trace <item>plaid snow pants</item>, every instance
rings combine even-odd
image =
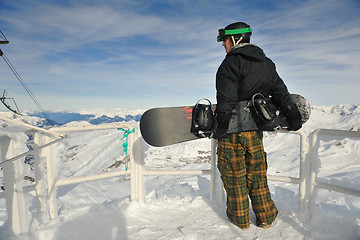
[[[230,134],[227,138],[219,139],[217,152],[218,158],[218,166],[227,196],[227,215],[232,222],[240,228],[245,229],[250,226],[249,217],[249,201],[248,196],[250,196],[252,208],[256,216],[256,225],[267,225],[272,223],[276,217],[278,212],[276,207],[271,197],[267,182],[267,163],[262,141],[263,137],[263,133],[259,131],[252,131],[250,132],[242,132],[239,134]]]

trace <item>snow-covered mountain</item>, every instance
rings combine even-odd
[[[76,239],[205,239],[360,239],[360,198],[323,190],[318,191],[314,211],[311,219],[307,213],[299,213],[298,208],[298,186],[293,184],[269,181],[272,196],[279,210],[279,216],[274,226],[268,229],[259,229],[252,224],[248,230],[240,230],[228,221],[225,212],[225,205],[221,203],[210,203],[210,181],[208,175],[147,176],[145,183],[145,203],[131,202],[129,176],[58,187],[57,197],[59,218],[49,221],[36,214],[36,202],[30,193],[28,197],[28,208],[32,216],[29,226],[29,234],[15,239],[37,239],[41,240]],[[56,157],[57,174],[59,178],[76,177],[125,169],[122,132],[117,130],[107,130],[82,133],[72,133],[56,147]],[[325,181],[351,187],[359,190],[360,182],[360,140],[352,138],[326,137],[320,139],[318,176]],[[171,170],[176,169],[189,170],[210,169],[210,139],[201,139],[193,141],[160,148],[150,147],[146,150],[145,167],[150,170]],[[269,175],[299,177],[299,139],[297,135],[269,132],[263,134],[268,161],[268,171]],[[314,106],[311,117],[302,128],[308,137],[316,129],[321,128],[360,131],[360,105],[341,105],[337,106]],[[132,115],[128,122],[138,131],[140,126],[138,120],[143,110],[128,112],[115,109],[104,109],[73,112],[66,117],[66,111],[59,114],[59,119],[65,119],[63,126],[81,126],[94,124],[93,119],[106,122],[112,119],[127,121],[125,116]],[[0,199],[0,239],[8,239],[8,226],[4,199]],[[34,125],[44,125],[44,120],[30,115],[18,116],[5,112],[0,115],[18,119]],[[16,126],[0,120],[0,134],[17,135]],[[34,176],[31,166],[31,159],[27,161],[27,185]],[[255,223],[255,215],[250,213],[251,222]],[[0,186],[2,181],[0,171]],[[26,141],[31,144],[31,139]]]
[[[56,123],[56,125],[63,125],[70,122],[77,121],[85,121],[95,125],[98,125],[103,123],[118,122],[139,121],[144,110],[133,110],[111,109],[89,109],[91,110],[69,111],[47,111],[46,113],[52,121]],[[41,112],[31,111],[25,111],[23,115],[30,116],[39,117],[40,122],[36,125],[41,125],[41,126],[50,124],[40,118],[45,118]]]

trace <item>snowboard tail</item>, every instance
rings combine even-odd
[[[153,146],[158,147],[165,146],[173,144],[197,139],[199,138],[191,132],[192,116],[192,112],[193,106],[183,106],[181,107],[176,107],[154,108],[147,111],[142,115],[140,122],[140,128],[142,136],[147,143]]]

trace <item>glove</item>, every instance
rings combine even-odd
[[[225,138],[228,136],[227,131],[229,123],[231,117],[231,113],[227,113],[221,112],[216,114],[216,127],[211,137],[216,139]]]
[[[288,128],[286,129],[289,131],[295,131],[299,130],[302,126],[302,120],[301,115],[298,109],[294,103],[293,102],[289,102],[287,106],[282,110],[284,110],[286,119],[289,124]]]
[[[289,131],[295,131],[299,130],[302,126],[302,124],[301,120],[299,121],[294,121],[290,123],[287,129]]]
[[[212,136],[211,137],[216,139],[225,138],[226,138],[228,134],[227,133],[227,129],[217,128],[216,128]]]

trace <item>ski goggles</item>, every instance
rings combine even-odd
[[[234,35],[236,35],[244,33],[251,33],[252,31],[250,27],[246,27],[248,28],[234,29],[229,30],[223,29],[219,29],[218,31],[219,33],[217,37],[217,42],[221,42],[225,40],[225,36]]]

